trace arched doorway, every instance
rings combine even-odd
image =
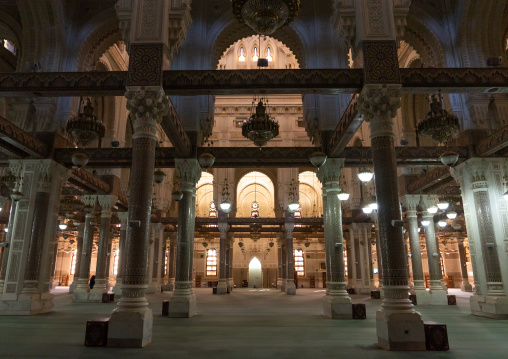
[[[261,288],[262,286],[262,268],[261,263],[258,258],[254,257],[249,264],[249,270],[248,283],[250,288]]]

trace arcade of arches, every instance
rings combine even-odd
[[[381,296],[376,316],[377,345],[388,350],[426,350],[423,316],[414,307],[448,306],[455,290],[466,295],[472,316],[508,320],[508,202],[503,195],[508,192],[508,75],[507,66],[508,4],[507,0],[449,0],[442,1],[402,0],[302,1],[296,20],[265,37],[235,20],[230,0],[113,0],[78,2],[55,0],[2,0],[0,10],[0,137],[1,213],[0,316],[25,316],[54,312],[54,290],[67,290],[74,306],[102,302],[104,293],[113,292],[118,303],[109,318],[108,347],[144,347],[152,343],[152,295],[170,292],[168,317],[189,319],[201,311],[194,288],[209,288],[225,299],[244,288],[270,290],[298,296],[300,291],[322,290],[322,313],[329,319],[352,319],[355,295]],[[259,148],[241,132],[261,98],[279,127],[278,135]],[[443,140],[425,136],[424,126],[439,126],[427,119],[433,97],[449,115],[454,133]],[[317,152],[324,152],[327,161],[313,165]],[[68,120],[84,122],[84,127],[72,130]],[[452,150],[451,167],[440,155]],[[359,180],[366,171],[375,175],[371,181]],[[258,67],[258,59],[267,59],[267,67]],[[213,165],[206,164],[210,154],[216,157]],[[94,118],[86,114],[89,100]],[[349,199],[338,199],[346,191]]]

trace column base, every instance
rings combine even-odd
[[[478,295],[474,295],[470,297],[470,306],[472,314],[478,316],[501,320],[505,320],[508,319],[508,297],[487,297]]]
[[[174,286],[175,280],[174,278],[169,278],[167,284],[165,284],[162,286],[164,291],[172,291],[174,290]]]
[[[347,296],[343,297],[334,296],[330,295],[325,295],[323,298],[323,315],[328,318],[333,319],[352,319],[352,307],[351,298]]]
[[[437,287],[433,288],[432,285],[429,291],[431,300],[430,303],[432,305],[448,305],[448,301],[447,292],[440,287]]]
[[[277,288],[281,288],[282,286],[282,279],[280,278],[278,279],[276,284]]]
[[[464,281],[461,285],[461,291],[466,292],[473,292],[473,289],[471,284],[469,283],[464,283]]]
[[[377,311],[376,316],[376,329],[378,341],[377,345],[383,349],[397,351],[422,351],[426,350],[426,346],[424,324],[418,312],[408,313],[389,312],[382,309]]]
[[[425,289],[421,289],[417,288],[414,291],[415,296],[416,294],[417,305],[427,305],[431,304],[431,296],[430,292]]]
[[[233,278],[228,278],[228,289],[231,294],[232,290],[233,292],[234,286]]]
[[[372,289],[371,287],[361,286],[357,285],[355,288],[356,293],[359,294],[364,295],[368,295],[370,296]]]
[[[77,279],[76,281],[72,281],[74,282],[69,286],[69,293],[71,293],[72,294],[75,290],[76,289],[78,284]]]
[[[296,287],[294,281],[295,280],[286,280],[285,291],[286,295],[296,295]]]
[[[95,287],[90,290],[89,295],[88,302],[95,302],[102,303],[102,296],[103,294],[108,292],[107,288],[105,283],[101,284],[100,280],[96,280],[96,282]]]
[[[145,307],[126,310],[115,309],[112,313],[108,325],[108,337],[107,341],[108,347],[125,348],[142,348],[151,344],[152,340],[153,317],[151,309]]]
[[[281,292],[286,292],[286,288],[285,290],[286,287],[284,282],[283,282],[280,287]]]
[[[45,293],[41,295],[37,294],[20,294],[17,298],[17,300],[4,300],[0,301],[0,315],[13,315],[23,316],[43,314],[53,311],[53,294]]]
[[[220,279],[217,288],[217,294],[223,295],[224,294],[228,294],[228,286],[227,279]]]
[[[117,279],[117,280],[114,287],[113,287],[112,291],[115,295],[116,300],[122,296],[122,288],[121,290],[122,283],[122,279]]]
[[[147,294],[151,294],[160,293],[160,286],[157,285],[157,283],[150,283],[147,288],[145,292]]]
[[[175,288],[174,293],[170,300],[169,305],[169,312],[168,317],[175,318],[191,318],[197,314],[196,305],[196,298],[194,293],[192,289],[192,282],[175,282]]]
[[[89,298],[90,294],[89,295],[90,290],[88,286],[88,285],[81,287],[78,285],[78,287],[74,290],[72,300],[73,303],[85,303],[89,302]]]

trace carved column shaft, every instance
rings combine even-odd
[[[87,289],[90,275],[90,266],[92,253],[93,239],[93,226],[91,225],[91,221],[94,217],[92,213],[86,213],[85,220],[83,232],[83,242],[82,251],[79,256],[81,256],[79,273],[78,286],[79,287]]]
[[[473,193],[479,230],[479,234],[482,251],[486,277],[487,281],[487,290],[489,296],[505,296],[498,253],[494,231],[492,212],[488,195],[486,180],[481,179],[478,181],[473,182]]]
[[[427,253],[429,272],[430,282],[435,281],[434,285],[440,285],[440,283],[443,278],[440,257],[440,250],[437,241],[435,231],[435,225],[433,219],[433,215],[426,212],[428,214],[424,214],[423,219],[430,221],[429,225],[425,227],[425,232]]]
[[[109,213],[108,213],[103,216],[101,215],[100,221],[99,238],[99,242],[97,255],[96,274],[96,283],[98,284],[107,277],[106,270],[108,257],[107,252],[108,254],[109,239],[110,227],[111,219]]]
[[[176,270],[176,247],[177,241],[176,243],[176,238],[172,239],[170,239],[169,259],[168,268],[168,278],[170,279],[174,279],[175,278]]]
[[[219,279],[222,280],[226,280],[227,278],[226,268],[227,246],[227,224],[221,223],[219,223],[220,237],[220,243],[219,266]]]
[[[345,278],[345,273],[343,249],[342,215],[340,202],[338,195],[340,191],[339,182],[340,176],[344,163],[344,159],[330,158],[318,169],[318,178],[322,184],[323,202],[323,207],[325,247],[325,257],[327,272],[327,295],[347,297]],[[348,257],[349,262],[352,258]]]
[[[418,226],[417,211],[407,211],[408,225],[410,246],[411,254],[411,258],[413,277],[414,284],[415,288],[424,286],[424,281],[421,252],[420,242],[419,237]]]
[[[12,201],[11,204],[9,219],[8,224],[8,231],[6,235],[6,241],[9,245],[3,248],[3,252],[1,265],[0,272],[0,295],[2,294],[8,266],[9,250],[11,243],[12,233],[14,225],[14,222],[16,214],[17,202]]]
[[[466,253],[464,245],[463,240],[459,240],[458,243],[458,249],[460,262],[462,278],[463,279],[463,283],[468,284],[469,280],[467,268]]]
[[[50,196],[48,184],[41,181],[41,183],[36,194],[32,228],[28,251],[24,280],[24,287],[22,292],[27,293],[37,292],[37,288],[41,264],[41,260],[45,234],[47,221],[47,215]]]

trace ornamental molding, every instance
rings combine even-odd
[[[201,176],[201,168],[197,160],[198,159],[180,159],[176,158],[175,161],[175,176],[179,177],[180,188],[182,191],[192,189],[195,191],[195,187]]]
[[[428,214],[428,211],[425,210],[438,202],[438,197],[435,195],[422,195],[421,198],[421,203],[424,208],[423,214]],[[433,213],[432,216],[433,218]]]
[[[337,185],[340,181],[340,176],[344,167],[344,158],[328,158],[324,164],[318,169],[317,174],[318,180],[324,185],[328,186],[330,182],[337,182]]]
[[[158,129],[157,124],[162,121],[162,117],[168,114],[169,108],[169,101],[162,88],[156,91],[149,91],[142,87],[139,89],[129,88],[125,95],[127,102],[126,108],[130,111],[129,115],[133,121],[134,133],[133,138],[144,137],[149,137],[157,140],[156,134]]]
[[[107,217],[111,216],[111,211],[112,209],[115,205],[117,201],[117,197],[112,195],[99,195],[97,197],[99,204],[101,207],[101,217]]]
[[[117,213],[121,224],[121,230],[127,230],[128,214],[128,212],[119,212]]]
[[[400,89],[400,85],[366,85],[360,94],[357,107],[359,113],[363,115],[365,120],[369,122],[370,134],[370,139],[383,136],[394,137],[393,128],[393,118],[397,115],[397,111],[401,104],[400,100],[401,94]]]
[[[406,195],[401,198],[402,202],[406,204],[406,210],[409,211],[413,212],[417,211],[417,208],[420,203],[421,199],[421,195]]]

